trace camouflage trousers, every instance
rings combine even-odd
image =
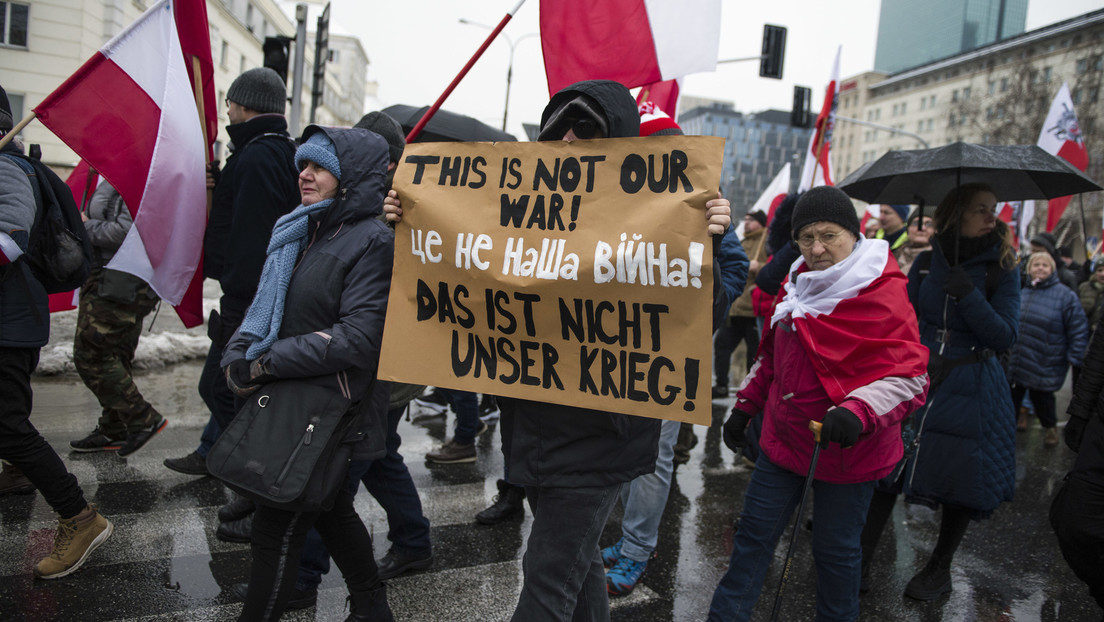
[[[119,438],[161,419],[161,415],[145,400],[135,384],[132,375],[132,364],[143,326],[143,320],[157,304],[158,298],[152,297],[149,285],[134,277],[133,296],[104,296],[101,287],[104,283],[105,269],[94,270],[80,291],[77,324],[74,342],[74,362],[81,379],[96,397],[103,409],[98,424],[101,432],[110,437]]]

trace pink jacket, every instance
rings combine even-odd
[[[735,408],[754,414],[763,410],[764,418],[760,446],[765,455],[778,466],[803,475],[808,472],[815,441],[808,425],[810,420],[821,421],[827,411],[836,406],[827,395],[789,317],[778,321],[761,344],[757,360],[737,392]],[[838,405],[848,409],[863,422],[863,432],[855,445],[845,450],[833,442],[820,453],[815,476],[817,480],[833,483],[854,483],[877,480],[889,474],[903,455],[900,426],[905,417],[924,403],[927,389],[926,375],[918,378],[884,377],[852,392]],[[855,394],[878,397],[863,400]]]

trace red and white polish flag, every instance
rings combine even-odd
[[[837,50],[830,81],[826,89],[825,98],[815,124],[816,130],[811,138],[806,154],[798,189],[801,192],[823,185],[833,186],[831,159],[831,148],[838,101],[840,56],[842,45]]]
[[[791,166],[787,161],[748,212],[762,212],[766,214],[768,226],[772,220],[778,206],[789,192],[791,177]]]
[[[199,265],[206,219],[206,186],[203,136],[192,88],[184,62],[173,13],[174,0],[161,0],[104,46],[34,110],[39,120],[93,167],[119,191],[134,216],[134,225],[108,267],[131,273],[147,281],[161,298],[174,305],[180,304]]]
[[[1079,170],[1085,171],[1088,165],[1088,153],[1083,139],[1070,93],[1068,83],[1063,83],[1052,103],[1037,143],[1044,150],[1065,160]],[[1067,196],[1048,200],[1047,232],[1053,231],[1072,197]]]
[[[721,0],[687,0],[680,2],[661,0],[557,0],[542,2],[540,8],[540,29],[545,66],[550,95],[580,80],[599,79],[614,80],[630,88],[673,79],[694,73],[713,71],[716,66],[720,34]]]

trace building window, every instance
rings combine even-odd
[[[1005,92],[1009,89],[1008,79],[1007,77],[1000,79],[1000,92]]]
[[[932,131],[933,127],[933,121],[932,119],[928,119],[926,128],[928,132]]]
[[[967,100],[970,98],[971,92],[971,87],[965,87],[962,91],[962,96],[963,100]]]
[[[227,68],[227,63],[229,48],[228,43],[224,39],[221,43],[220,52],[220,65],[223,69]]]
[[[891,115],[893,116],[897,116],[899,107],[898,104],[894,104],[892,108]]]
[[[1082,89],[1078,88],[1074,89],[1071,95],[1072,103],[1078,106],[1081,102],[1082,96]]]
[[[254,9],[253,4],[249,3],[246,8],[245,25],[247,29],[251,34],[254,30],[253,24],[254,16]]]
[[[1081,59],[1077,60],[1076,65],[1076,73],[1081,74],[1086,72],[1088,68],[1088,59],[1086,58]]]
[[[959,98],[959,92],[957,89],[952,92],[952,101],[953,103],[958,102]]]
[[[907,102],[902,102],[900,106],[900,110],[901,114],[906,114]]]
[[[1050,81],[1052,76],[1052,67],[1044,67],[1042,74],[1042,80],[1044,83]]]
[[[917,126],[917,132],[922,132],[924,128],[924,124],[923,120],[919,120]]]
[[[23,109],[24,95],[8,92],[7,94],[11,111],[13,122],[17,123],[21,121],[23,116]]]
[[[0,2],[0,43],[9,46],[27,48],[29,4],[10,2]]]
[[[926,107],[927,102],[927,98],[926,97],[922,97],[920,101],[920,110],[924,110]]]
[[[996,91],[997,84],[995,80],[988,81],[987,95],[995,95]]]

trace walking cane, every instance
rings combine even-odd
[[[805,480],[786,557],[771,616],[771,622],[778,622],[784,586],[789,576],[791,569],[795,543],[804,511],[808,494],[814,478],[816,466],[821,448],[820,443],[820,438],[822,423],[810,420],[808,428],[813,432],[815,443],[808,474]]]

